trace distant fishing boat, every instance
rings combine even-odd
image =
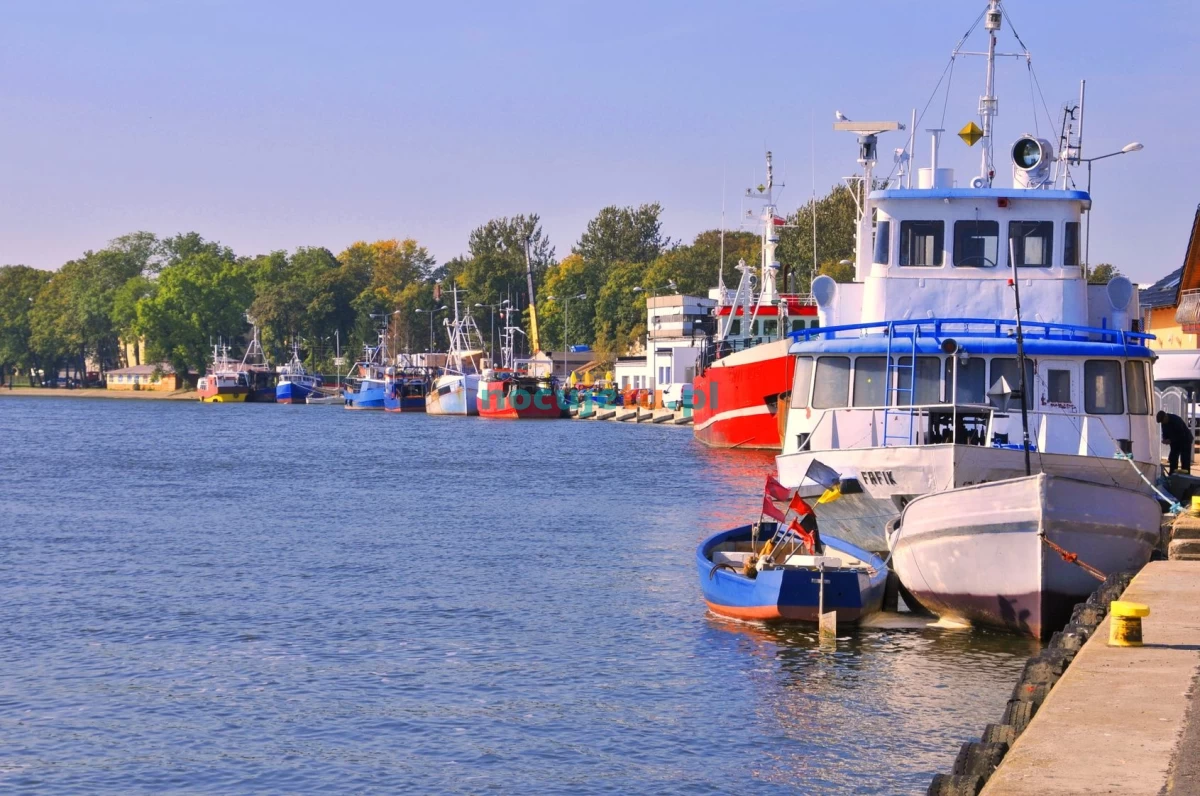
[[[488,369],[483,374],[478,395],[478,412],[481,417],[497,419],[555,419],[569,416],[557,381],[552,375],[536,376],[520,370]]]
[[[484,353],[481,336],[469,310],[460,318],[457,285],[453,288],[454,304],[454,320],[448,323],[449,343],[446,365],[434,379],[425,398],[427,413],[439,415],[478,415],[476,400],[480,382],[479,369],[480,360]]]
[[[205,375],[198,380],[197,389],[199,401],[209,403],[245,402],[249,391],[249,385],[245,375],[228,355],[228,346],[218,342],[213,348],[213,361]]]
[[[429,390],[429,378],[425,369],[388,367],[385,376],[384,409],[390,412],[426,412],[426,397]]]
[[[252,336],[239,368],[240,372],[243,373],[249,389],[245,400],[249,402],[270,403],[276,402],[276,376],[267,359],[259,341],[259,331],[257,325],[247,316],[252,325]]]
[[[306,404],[311,405],[345,405],[346,399],[341,393],[328,393],[319,389],[315,389],[306,397]]]
[[[385,371],[387,354],[385,342],[385,336],[382,332],[379,337],[379,344],[373,347],[365,344],[363,359],[356,363],[347,379],[347,383],[342,392],[347,409],[368,409],[381,410],[385,407],[384,403],[388,388]]]
[[[283,404],[306,403],[308,397],[320,384],[320,377],[307,371],[300,358],[298,344],[294,342],[292,359],[286,364],[280,367],[278,373],[278,380],[276,386],[276,401]]]
[[[1159,542],[1162,512],[1158,502],[1143,492],[1040,472],[1034,475],[984,483],[918,496],[907,504],[890,538],[894,566],[901,581],[922,606],[940,616],[974,624],[999,627],[1042,639],[1068,622],[1073,606],[1094,591],[1105,575],[1143,566]]]

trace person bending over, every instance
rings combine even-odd
[[[1180,416],[1160,410],[1156,416],[1156,420],[1162,427],[1162,443],[1170,446],[1168,461],[1168,474],[1176,472],[1178,464],[1182,464],[1182,471],[1190,473],[1194,441],[1194,437],[1188,425]]]

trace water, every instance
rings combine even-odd
[[[923,792],[933,772],[948,771],[959,745],[998,717],[1031,644],[1003,635],[917,628],[847,631],[835,651],[821,650],[812,631],[728,623],[706,615],[695,580],[694,545],[711,530],[742,523],[755,511],[769,455],[703,450],[685,429],[604,423],[517,422],[344,411],[339,408],[66,399],[0,398],[0,731],[0,787],[57,792],[548,792]]]

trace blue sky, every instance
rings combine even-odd
[[[357,239],[415,236],[441,261],[463,252],[470,229],[494,216],[536,211],[562,256],[603,205],[662,202],[666,234],[685,240],[720,223],[723,174],[730,226],[737,223],[740,193],[761,179],[763,146],[774,150],[785,210],[808,199],[814,172],[820,192],[856,170],[854,137],[831,130],[835,108],[854,118],[902,119],[926,103],[955,43],[985,4],[973,1],[731,3],[670,1],[413,3],[360,0],[345,3],[253,0],[27,0],[0,5],[0,262],[53,267],[124,232],[145,229],[164,235],[193,229],[247,254],[311,244],[338,250]],[[1200,5],[1179,0],[1132,3],[1109,0],[1011,0],[1006,5],[1028,47],[1052,116],[1088,80],[1085,156],[1113,151],[1136,139],[1145,150],[1095,164],[1092,260],[1114,262],[1136,281],[1150,282],[1180,264],[1200,192],[1196,185]],[[997,161],[1016,137],[1034,127],[1029,79],[1024,64],[1003,62],[998,77]],[[984,80],[982,59],[962,59],[955,67],[945,126],[954,131],[973,118]],[[941,152],[962,183],[977,170],[978,152],[949,137]],[[880,150],[902,145],[901,134],[890,134]],[[916,152],[923,162],[929,147],[921,135]],[[940,115],[940,97],[921,128]],[[1040,131],[1049,126],[1038,101]]]

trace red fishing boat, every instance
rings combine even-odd
[[[693,386],[693,428],[696,439],[711,447],[781,449],[793,372],[793,358],[789,356],[790,332],[817,326],[817,307],[810,297],[777,292],[776,279],[780,266],[775,256],[780,230],[787,222],[777,214],[774,202],[771,153],[767,153],[767,181],[758,197],[763,201],[762,258],[757,295],[754,291],[755,271],[742,260],[737,267],[741,274],[740,284],[732,296],[721,283],[716,310],[717,331],[700,362]]]
[[[556,419],[568,416],[557,381],[553,376],[535,376],[525,372],[503,369],[489,370],[485,371],[480,381],[477,399],[478,412],[481,417],[508,419]]]

